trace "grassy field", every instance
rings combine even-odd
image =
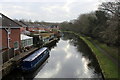
[[[89,47],[96,56],[97,59],[102,70],[103,76],[104,74],[105,79],[112,78],[116,78],[117,80],[120,75],[118,72],[118,67],[114,62],[113,63],[111,59],[104,54],[97,48],[96,48],[94,44],[91,44],[93,43],[86,38],[88,37],[83,37],[77,34],[70,31],[68,31],[66,32],[72,33],[79,36]],[[107,48],[106,46],[99,43],[98,47],[100,44],[100,47],[105,48],[108,52],[110,49],[113,50],[111,48]],[[112,52],[111,53],[112,55]]]

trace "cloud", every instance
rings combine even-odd
[[[35,20],[42,21],[46,21],[55,22],[53,21],[58,22],[67,21],[77,18],[80,14],[85,13],[96,10],[97,9],[99,4],[100,4],[99,0],[59,0],[61,1],[55,0],[26,0],[1,0],[0,3],[0,10],[1,12],[9,17],[18,19],[32,19],[34,22]]]
[[[63,2],[67,0],[65,0],[1,0],[0,2]]]

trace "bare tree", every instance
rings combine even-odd
[[[100,5],[99,9],[102,10],[112,13],[112,14],[117,16],[120,17],[120,0],[115,0],[111,2],[105,2]]]

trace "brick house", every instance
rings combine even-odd
[[[59,26],[55,25],[50,25],[52,26],[47,26],[45,30],[48,31],[53,32],[59,30]]]
[[[20,46],[20,29],[21,25],[16,22],[15,21],[0,13],[0,33],[1,31],[0,38],[0,50],[3,50],[1,51],[9,49],[14,48],[14,52],[15,51],[19,50]]]
[[[28,22],[22,21],[17,21],[18,23],[22,25],[21,30],[19,31],[23,32],[28,31],[30,32],[43,31],[45,30],[45,26],[44,28],[43,25],[35,23]]]
[[[28,31],[33,31],[31,32],[42,30],[44,30],[44,26],[43,28],[40,24],[34,24],[36,23],[32,24],[29,23],[28,27]]]

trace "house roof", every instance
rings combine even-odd
[[[29,22],[19,21],[24,24],[28,27],[33,27],[33,24]]]
[[[1,13],[0,14],[0,28],[20,28],[21,26],[22,25],[13,20],[9,18]]]
[[[21,40],[24,40],[33,38],[34,37],[30,37],[26,35],[22,34],[21,35]]]
[[[27,27],[27,25],[21,21],[15,20],[14,21],[18,23],[23,27]]]
[[[19,21],[24,24],[28,27],[37,28],[35,27],[39,28],[38,27],[42,28],[43,27],[44,29],[43,25],[37,23],[33,23],[29,22]]]
[[[33,28],[38,27],[42,27],[42,25],[41,24],[33,23],[28,23],[28,27],[35,27]]]
[[[40,27],[44,28],[42,24],[40,24],[34,23],[33,26],[36,27]]]

